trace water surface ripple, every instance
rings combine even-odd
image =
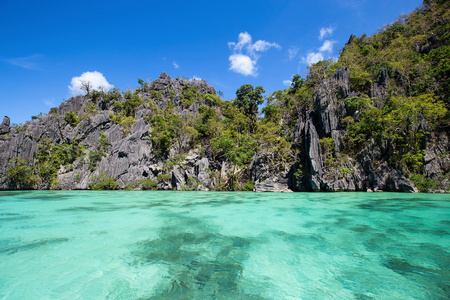
[[[144,191],[140,192],[44,191],[0,192],[0,299],[446,299],[450,298],[450,195],[381,193],[316,193],[184,192]]]

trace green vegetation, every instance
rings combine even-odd
[[[250,190],[254,188],[252,164],[260,159],[272,173],[292,172],[297,181],[308,177],[309,169],[306,160],[305,136],[297,136],[308,120],[317,119],[310,110],[326,110],[328,103],[322,107],[315,107],[314,99],[319,85],[340,67],[349,68],[351,88],[349,93],[340,90],[332,91],[330,97],[337,101],[339,139],[319,128],[320,148],[326,172],[338,172],[343,176],[353,174],[355,159],[377,147],[381,161],[398,170],[413,181],[421,191],[440,187],[436,178],[431,179],[424,176],[425,150],[432,133],[447,132],[450,121],[450,87],[448,82],[450,73],[450,1],[425,1],[422,7],[385,26],[372,36],[351,37],[336,63],[330,59],[312,64],[306,77],[295,74],[289,88],[273,92],[264,99],[264,87],[245,84],[238,88],[234,101],[225,101],[219,96],[207,93],[189,81],[179,81],[184,84],[180,90],[156,89],[154,84],[138,79],[139,87],[135,90],[120,91],[116,89],[108,92],[87,89],[82,113],[67,112],[63,120],[73,127],[82,127],[79,122],[97,113],[97,109],[109,110],[111,121],[119,125],[124,135],[129,136],[132,126],[145,107],[144,121],[152,127],[143,139],[153,146],[148,155],[155,158],[155,164],[164,161],[163,170],[156,178],[127,183],[126,188],[149,190],[169,186],[174,165],[184,166],[187,155],[192,150],[201,157],[207,157],[211,163],[209,173],[214,182],[214,188],[221,190]],[[12,184],[26,186],[42,183],[49,185],[56,180],[58,170],[63,166],[68,170],[77,158],[87,154],[87,166],[90,171],[95,171],[100,160],[109,153],[110,143],[104,132],[100,132],[98,143],[88,149],[76,142],[60,141],[56,144],[42,142],[32,165],[19,160],[12,161],[6,175]],[[92,178],[89,186],[93,189],[117,189],[117,183],[103,173]],[[195,191],[202,183],[186,174],[187,182],[181,189]],[[380,86],[383,91],[382,100],[373,91]],[[58,108],[53,108],[49,115],[57,118]],[[14,130],[27,132],[27,126],[18,126]],[[227,174],[221,172],[221,166],[226,166]]]
[[[236,98],[234,104],[237,108],[241,109],[246,116],[250,118],[251,122],[251,128],[253,129],[256,118],[258,111],[258,105],[263,104],[264,100],[262,94],[265,93],[264,87],[258,86],[255,88],[249,84],[245,84],[238,89],[236,93]]]
[[[115,180],[111,178],[105,173],[100,173],[99,175],[93,176],[91,178],[88,183],[88,186],[93,190],[115,190],[118,188],[118,184]]]
[[[26,160],[17,158],[18,159],[12,159],[9,163],[9,167],[5,174],[6,179],[11,183],[9,184],[17,188],[21,188],[30,189],[37,183],[37,179],[35,175],[32,167],[28,165]]]
[[[106,152],[108,151],[110,145],[109,140],[104,133],[105,132],[99,132],[100,137],[97,149],[91,150],[89,153],[88,157],[89,159],[88,168],[91,172],[96,170],[97,163],[101,161],[102,157],[106,156]]]
[[[241,190],[244,191],[253,191],[255,183],[253,182],[255,181],[248,181],[248,182],[244,184]]]
[[[395,150],[392,160],[396,167],[407,174],[420,173],[423,162],[424,138],[429,132],[423,126],[423,121],[427,122],[431,129],[439,126],[447,111],[443,102],[438,100],[430,94],[426,94],[415,97],[403,97],[395,96],[391,97],[383,109],[378,109],[370,104],[370,99],[353,97],[347,100],[347,104],[350,109],[361,111],[355,118],[348,118],[343,121],[347,123],[347,140],[348,150],[351,154],[353,149],[358,149],[364,146],[369,142],[375,142],[379,144],[385,142],[389,142]]]
[[[150,179],[144,179],[139,182],[142,190],[156,190],[157,186],[157,183],[154,181]]]
[[[75,143],[71,144],[52,144],[50,140],[48,140],[43,143],[39,145],[39,149],[35,157],[35,163],[34,168],[42,183],[46,184],[50,184],[56,179],[58,170],[63,166],[68,166],[81,156],[85,148]]]
[[[91,172],[92,171],[96,170],[96,166],[97,164],[101,159],[101,158],[105,156],[107,154],[102,150],[93,150],[89,152],[89,161],[88,168]]]
[[[450,5],[448,1],[425,1],[422,7],[407,15],[402,16],[396,21],[380,29],[378,33],[370,37],[364,35],[360,37],[352,36],[342,52],[336,65],[348,67],[351,71],[351,78],[353,86],[358,92],[366,93],[370,84],[376,81],[382,68],[386,69],[391,80],[389,87],[392,95],[398,95],[403,94],[408,97],[426,94],[433,94],[449,105],[450,91],[448,80],[450,73],[450,56],[449,33]]]
[[[70,111],[68,112],[67,112],[64,118],[64,119],[70,126],[74,127],[78,125],[79,121],[78,117],[74,112]]]

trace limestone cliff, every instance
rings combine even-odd
[[[203,80],[174,79],[164,73],[152,83],[146,84],[132,94],[114,91],[70,98],[51,110],[49,114],[35,119],[19,127],[11,128],[9,118],[5,117],[0,129],[0,188],[5,189],[21,189],[25,188],[44,189],[90,189],[102,178],[107,178],[117,183],[117,189],[142,189],[212,190],[239,189],[247,182],[254,182],[254,191],[336,191],[340,190],[361,191],[397,191],[416,192],[417,188],[401,171],[394,168],[392,162],[393,153],[389,145],[369,141],[355,156],[349,156],[345,151],[343,143],[346,133],[342,120],[354,113],[346,104],[345,100],[355,96],[350,80],[350,71],[340,66],[330,77],[323,80],[315,91],[312,108],[298,115],[293,129],[289,132],[294,159],[280,161],[274,151],[264,146],[258,146],[247,164],[237,164],[210,144],[207,138],[195,143],[190,133],[198,131],[187,128],[197,119],[205,118],[205,109],[211,109],[217,112],[217,127],[227,120],[225,108],[228,104],[218,98],[213,87]],[[439,131],[427,134],[424,171],[429,178],[449,172],[449,154],[448,132]],[[155,120],[169,116],[161,113],[167,111],[183,120],[165,149],[158,145],[166,140],[156,138],[162,129]],[[37,174],[32,181],[24,182],[12,179],[7,170],[19,164],[28,166]],[[386,83],[389,79],[383,70],[371,89],[381,108],[384,104]],[[68,149],[77,155],[61,158],[54,162],[57,149]],[[47,160],[58,167],[56,173],[46,172]],[[324,138],[330,138],[332,149],[326,148],[321,144]],[[75,115],[76,123],[70,120],[71,111]],[[444,189],[449,182],[443,182]],[[334,160],[330,164],[330,154]],[[122,120],[117,117],[121,112]],[[201,132],[201,126],[196,128]]]

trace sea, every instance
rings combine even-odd
[[[366,193],[279,193],[156,191],[0,191],[0,299],[450,299],[450,194]]]

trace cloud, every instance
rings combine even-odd
[[[310,65],[318,62],[324,60],[324,57],[322,53],[320,52],[314,53],[316,52],[309,52],[306,58],[303,57],[302,60],[302,62],[307,64]]]
[[[38,60],[44,56],[41,54],[35,54],[28,56],[24,57],[14,58],[0,59],[3,61],[10,64],[26,69],[31,70],[35,70],[39,69],[39,65],[37,61]]]
[[[320,40],[322,40],[325,36],[330,35],[334,32],[335,28],[331,26],[329,27],[324,28],[326,27],[324,27],[320,29],[319,41]]]
[[[175,69],[178,69],[179,67],[179,65],[174,61],[173,60],[173,65]]]
[[[53,107],[54,105],[54,98],[50,99],[44,99],[43,101],[45,105],[49,107]]]
[[[334,49],[332,49],[333,45],[337,42],[330,40],[325,40],[323,44],[319,49],[320,52],[330,52]]]
[[[233,72],[239,73],[245,76],[256,76],[257,67],[256,66],[257,61],[256,60],[252,60],[249,56],[241,54],[234,54],[229,57],[230,65],[230,70],[235,71]]]
[[[92,72],[85,72],[78,77],[73,77],[71,81],[71,85],[68,87],[72,95],[84,94],[85,92],[82,87],[83,83],[90,82],[92,90],[111,90],[114,86],[107,81],[103,74],[97,71]]]
[[[304,57],[303,56],[301,62],[305,64],[310,65],[316,63],[325,59],[325,53],[328,53],[332,52],[333,50],[333,46],[336,42],[337,41],[329,40],[325,40],[322,45],[318,48],[318,52],[315,52],[311,51],[307,54],[306,58]],[[333,27],[330,27],[326,28],[321,28],[320,31],[319,40],[322,40],[326,35],[330,35],[334,32],[335,28]]]
[[[262,52],[269,50],[272,47],[279,49],[281,49],[281,46],[276,43],[271,43],[261,40],[259,40],[249,47],[251,51],[255,51]]]
[[[263,52],[267,51],[271,48],[281,49],[280,45],[274,42],[273,43],[262,40],[259,40],[252,44],[252,39],[251,35],[247,32],[241,32],[238,37],[238,42],[228,42],[228,46],[233,52],[229,57],[230,65],[229,69],[233,71],[241,74],[247,76],[257,76],[256,70],[258,69],[257,64],[259,57],[258,52]]]
[[[283,85],[287,86],[291,86],[292,82],[291,80],[283,80]]]
[[[294,46],[293,46],[289,48],[288,51],[289,60],[293,60],[295,58],[299,51],[299,48],[298,48]]]

